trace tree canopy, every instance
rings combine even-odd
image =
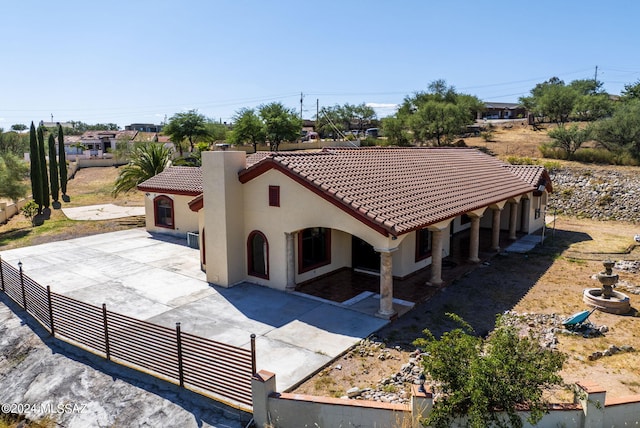
[[[451,141],[458,135],[463,132],[466,126],[474,123],[477,113],[484,108],[484,104],[475,96],[457,93],[453,86],[448,86],[444,80],[436,80],[430,84],[427,91],[416,93],[412,96],[405,97],[395,116],[396,121],[383,121],[384,132],[393,144],[404,143],[396,139],[404,137],[403,131],[409,130],[415,142],[430,142],[439,146]]]
[[[28,175],[29,169],[26,163],[12,153],[0,154],[0,197],[6,197],[15,201],[27,195],[28,187],[24,182],[24,181]]]
[[[181,157],[184,149],[183,145],[185,139],[189,142],[189,150],[193,152],[195,143],[199,141],[211,139],[211,135],[207,125],[207,118],[194,109],[186,112],[177,113],[170,118],[168,123],[163,129],[163,133],[168,136],[178,149]]]
[[[264,143],[266,139],[266,131],[260,118],[253,109],[243,108],[236,112],[233,118],[234,125],[229,137],[229,141],[233,144],[240,144],[248,142],[252,145],[254,152],[258,151],[256,146],[260,143]]]
[[[520,337],[514,327],[508,325],[498,318],[494,331],[485,339],[473,335],[473,329],[465,322],[454,314],[447,314],[460,323],[461,327],[445,333],[437,340],[429,330],[424,330],[425,338],[416,339],[415,344],[423,348],[429,355],[423,359],[423,367],[435,384],[440,397],[434,401],[434,406],[424,423],[435,428],[449,427],[454,420],[467,416],[469,427],[482,428],[489,426],[522,427],[523,422],[518,412],[518,405],[527,405],[530,410],[529,422],[534,425],[541,419],[546,409],[547,403],[543,396],[543,387],[562,384],[562,380],[558,373],[561,369],[566,358],[564,354],[541,347],[534,337]]]
[[[265,133],[273,151],[277,151],[282,141],[294,141],[299,137],[302,126],[302,121],[298,116],[295,110],[286,108],[282,103],[277,102],[259,106],[259,114],[264,124]]]
[[[633,99],[618,105],[611,117],[600,121],[596,124],[595,131],[595,137],[598,142],[611,151],[626,151],[632,155],[635,159],[640,159],[640,99]]]
[[[325,135],[336,135],[336,133],[346,131],[354,127],[362,133],[365,129],[373,126],[377,124],[377,116],[375,110],[364,103],[357,105],[347,103],[341,106],[337,105],[322,108],[316,118],[318,122],[318,131]]]

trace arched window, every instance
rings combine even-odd
[[[154,198],[155,225],[159,227],[174,229],[174,211],[173,200],[166,196],[162,195]]]
[[[269,279],[268,264],[268,243],[264,234],[258,231],[254,231],[249,234],[247,244],[248,266],[248,274],[254,276],[266,279]]]

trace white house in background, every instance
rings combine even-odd
[[[468,252],[471,262],[477,262],[481,227],[491,228],[491,247],[498,251],[500,230],[508,230],[510,239],[516,239],[516,233],[531,233],[543,227],[548,192],[553,191],[547,170],[539,166],[512,166],[474,149],[464,148],[331,148],[316,152],[259,152],[247,157],[244,152],[224,151],[202,153],[202,169],[171,168],[140,185],[139,189],[148,193],[147,227],[154,231],[198,230],[202,265],[209,282],[227,287],[245,281],[283,290],[293,290],[298,283],[345,268],[376,270],[380,276],[380,305],[378,316],[393,317],[393,277],[405,277],[431,264],[431,283],[441,284],[442,258],[450,254],[450,235],[465,231],[470,234]],[[200,187],[202,192],[186,204],[187,197],[195,194]],[[194,212],[186,213],[185,204]]]

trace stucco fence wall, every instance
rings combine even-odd
[[[428,413],[433,405],[433,396],[429,391],[421,392],[417,385],[413,385],[411,403],[407,405],[313,396],[289,393],[278,393],[275,389],[275,374],[265,371],[260,371],[252,378],[253,413],[256,426],[273,428],[316,427],[320,428],[357,426],[361,428],[416,428],[421,427],[420,422]],[[640,395],[619,398],[612,400],[606,400],[606,391],[592,384],[576,384],[576,389],[574,403],[552,404],[542,420],[538,422],[537,427],[597,428],[640,425]],[[455,427],[465,427],[465,421],[461,420]],[[524,428],[535,427],[525,421]],[[524,421],[528,415],[524,412],[520,414]]]
[[[11,203],[5,202],[0,202],[0,224],[4,224],[11,218],[15,215],[20,212],[20,210],[33,198],[29,197],[28,198],[22,199],[16,202]]]

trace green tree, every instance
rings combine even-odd
[[[460,323],[462,327],[443,334],[439,340],[428,330],[424,330],[425,338],[416,339],[415,344],[425,349],[429,356],[423,359],[423,367],[434,383],[440,396],[434,403],[433,409],[423,423],[436,428],[447,428],[458,418],[467,417],[469,426],[475,428],[491,426],[511,427],[523,427],[523,422],[518,412],[518,406],[525,405],[530,409],[529,423],[536,424],[546,412],[547,402],[543,396],[543,387],[562,384],[562,379],[558,374],[566,358],[564,354],[541,347],[534,337],[520,337],[515,328],[504,323],[498,318],[494,331],[485,339],[474,336],[472,327],[455,315],[447,314]]]
[[[32,195],[34,201],[38,206],[38,213],[42,213],[43,203],[43,192],[39,151],[36,130],[32,121],[30,128],[30,175]]]
[[[132,153],[130,162],[121,169],[115,183],[112,193],[115,196],[122,192],[127,192],[135,189],[137,185],[161,172],[171,165],[171,151],[162,144],[154,143],[149,143],[135,148]]]
[[[211,136],[207,128],[207,120],[204,115],[200,114],[195,109],[182,113],[177,113],[170,118],[168,123],[163,129],[163,133],[168,136],[178,149],[181,158],[183,155],[183,144],[184,140],[188,140],[190,151],[193,151],[195,143],[199,140],[210,140]]]
[[[22,207],[21,211],[26,218],[29,219],[32,224],[32,226],[35,226],[35,218],[39,213],[39,208],[38,204],[33,201],[29,201]]]
[[[42,203],[45,209],[50,207],[50,195],[49,178],[47,170],[46,155],[44,136],[44,127],[39,126],[37,130],[37,134],[39,159],[40,175],[42,190]]]
[[[549,131],[548,134],[553,140],[553,146],[561,148],[567,153],[568,159],[572,159],[574,154],[583,144],[591,139],[592,133],[592,127],[587,127],[580,129],[577,124],[573,124],[571,127],[559,126],[556,128]]]
[[[463,132],[466,126],[474,123],[477,112],[484,108],[483,103],[475,96],[457,93],[454,87],[448,86],[444,80],[438,80],[431,82],[426,92],[418,92],[412,96],[405,98],[395,117],[412,132],[414,141],[419,142],[434,142],[439,146],[450,141],[456,136]]]
[[[318,124],[317,127],[317,131],[324,136],[332,136],[334,139],[339,136],[348,129],[349,123],[344,120],[342,109],[339,105],[328,107],[322,107],[319,112],[316,118]]]
[[[581,121],[593,121],[611,116],[614,109],[614,105],[607,94],[599,93],[600,94],[586,95],[579,95],[575,102],[572,114],[572,117]]]
[[[212,141],[227,141],[227,134],[229,131],[229,129],[226,124],[225,124],[211,120],[207,120],[205,126],[207,131],[208,137],[198,142],[210,143]]]
[[[28,151],[28,134],[15,132],[15,131],[6,132],[0,127],[0,153],[11,153],[21,157],[24,153]]]
[[[257,145],[266,141],[266,132],[263,123],[253,109],[243,108],[236,112],[233,118],[233,128],[229,136],[229,140],[231,144],[243,144],[249,142],[252,146],[255,153],[257,150]]]
[[[18,132],[24,131],[28,129],[28,128],[26,125],[22,124],[15,124],[11,126],[11,130]]]
[[[279,146],[282,141],[295,141],[300,134],[302,127],[302,121],[293,109],[287,109],[282,103],[276,102],[259,106],[259,114],[264,123],[266,135],[273,151],[278,151]]]
[[[29,169],[26,163],[12,153],[0,154],[0,196],[9,198],[15,201],[25,196],[28,190],[28,186],[24,182],[28,174]]]
[[[402,146],[406,146],[410,145],[410,137],[407,131],[406,132],[406,127],[401,118],[393,116],[394,117],[387,117],[382,119],[382,129],[384,134],[387,138],[387,141],[392,145]]]
[[[550,117],[548,118],[554,123],[562,124],[567,122],[576,102],[578,95],[577,91],[569,86],[559,85],[550,85],[544,92],[538,101],[538,107],[542,116]]]
[[[49,166],[49,174],[51,186],[51,195],[53,199],[54,203],[58,203],[59,197],[59,172],[55,142],[55,139],[52,133],[49,133],[48,140]]]
[[[65,150],[63,128],[58,122],[58,156],[59,174],[60,188],[64,199],[66,196],[68,176],[67,171],[66,155]]]
[[[636,99],[627,101],[619,105],[615,110],[612,117],[598,121],[595,127],[595,139],[601,144],[609,150],[614,152],[621,151],[626,151],[634,158],[640,160],[640,99]]]
[[[633,83],[624,85],[624,89],[621,93],[621,100],[624,102],[640,99],[640,80]]]

